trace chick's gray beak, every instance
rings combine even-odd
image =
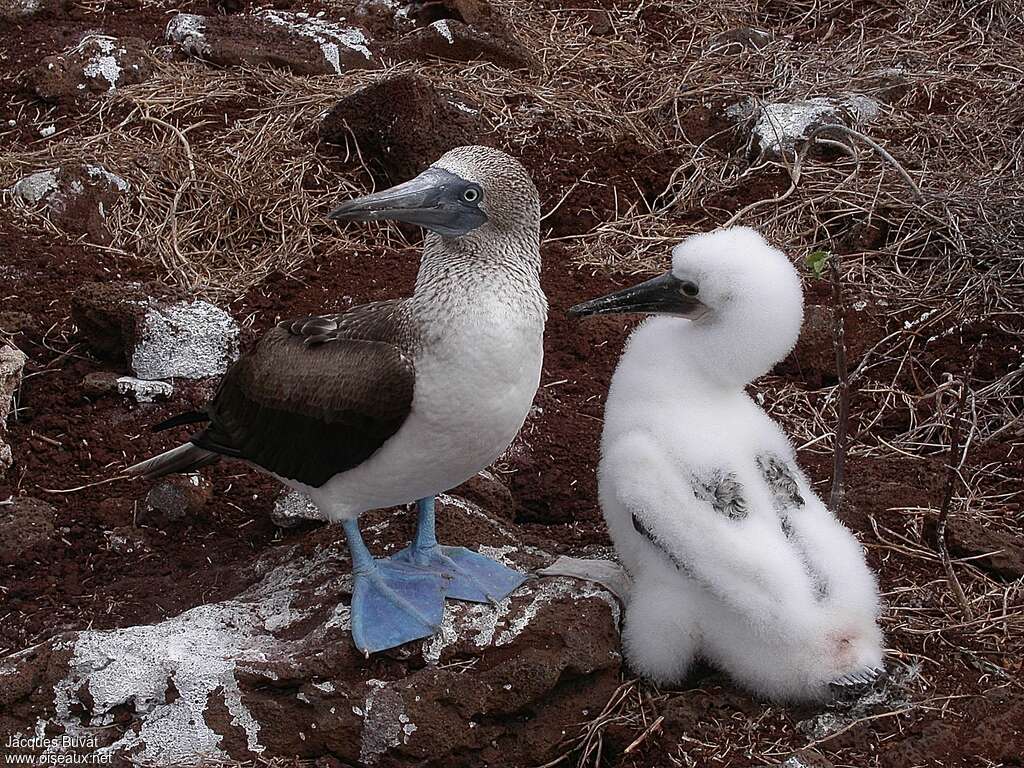
[[[695,320],[701,317],[708,311],[708,307],[695,297],[686,294],[683,289],[684,283],[670,272],[626,289],[574,306],[569,311],[569,315],[579,317],[590,315],[644,313],[675,315]]]
[[[416,177],[393,187],[345,202],[329,214],[329,218],[338,221],[394,220],[414,224],[442,235],[451,237],[463,235],[487,221],[486,215],[475,202],[465,202],[467,188],[477,186],[448,171],[431,167]],[[480,194],[472,196],[478,202]]]

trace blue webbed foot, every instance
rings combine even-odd
[[[434,497],[427,497],[417,501],[418,513],[417,529],[413,544],[392,556],[391,561],[422,572],[435,574],[447,580],[446,597],[481,603],[497,603],[506,597],[526,580],[526,575],[505,566],[490,558],[462,547],[450,547],[438,545],[435,533]]]
[[[354,573],[354,586],[351,604],[351,621],[353,641],[359,650],[367,654],[395,647],[414,640],[429,637],[435,633],[443,618],[446,579],[441,575],[386,560],[375,560],[367,570]]]
[[[363,540],[355,519],[343,521],[352,559],[354,584],[350,609],[353,640],[358,649],[367,655],[434,634],[443,619],[445,591],[447,582],[443,575],[422,570],[388,560],[377,560],[372,557]]]
[[[497,603],[509,595],[527,579],[526,575],[503,565],[492,559],[463,547],[434,545],[424,548],[409,547],[393,556],[394,561],[412,566],[425,572],[438,574],[449,579],[446,594],[448,598],[484,603]]]

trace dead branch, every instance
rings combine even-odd
[[[936,530],[937,546],[940,560],[954,595],[968,621],[973,620],[973,613],[952,565],[946,539],[946,529],[954,494],[961,481],[960,468],[966,456],[966,446],[961,451],[961,437],[964,409],[970,393],[974,371],[982,344],[978,343],[973,351],[967,372],[961,382],[960,391],[952,422],[945,484],[942,503],[939,512]]]
[[[851,394],[846,352],[845,327],[846,308],[841,275],[838,264],[838,255],[833,253],[828,265],[830,274],[834,312],[832,327],[837,376],[839,380],[839,410],[836,424],[832,482],[829,500],[829,507],[837,516],[840,511],[844,495],[845,464],[847,452]]]

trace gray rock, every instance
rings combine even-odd
[[[156,401],[169,399],[173,394],[173,385],[163,381],[144,380],[126,376],[116,378],[116,387],[118,392],[123,395],[132,397],[137,403],[151,403]]]
[[[366,661],[351,644],[349,606],[352,583],[346,547],[325,528],[316,541],[273,550],[244,572],[251,585],[232,598],[196,607],[157,624],[65,633],[29,652],[0,659],[0,701],[7,717],[0,720],[0,741],[10,737],[3,723],[25,735],[37,728],[73,736],[102,732],[104,741],[91,751],[98,759],[186,766],[213,761],[285,758],[312,761],[328,755],[348,765],[417,765],[430,768],[459,764],[534,765],[548,761],[586,711],[599,711],[619,684],[618,605],[608,592],[570,579],[542,578],[530,581],[498,606],[450,602],[439,634]],[[442,496],[439,518],[464,533],[464,543],[481,542],[480,550],[530,570],[545,558],[518,543],[508,530],[476,507]],[[382,527],[392,546],[404,545],[404,526]],[[401,509],[366,521],[371,528],[408,513]]]
[[[309,497],[296,490],[284,489],[275,501],[271,514],[272,522],[279,527],[288,529],[309,521],[325,522],[326,519]]]
[[[793,149],[816,129],[825,125],[836,124],[854,128],[871,122],[880,112],[880,104],[869,97],[859,94],[846,94],[837,98],[818,97],[807,100],[767,103],[759,107],[751,100],[740,102],[726,109],[726,116],[737,122],[746,122],[750,124],[749,155],[755,158],[776,158]]]
[[[140,325],[134,347],[129,356],[130,367],[140,379],[154,380],[178,377],[195,379],[219,376],[239,357],[239,326],[228,313],[200,299],[190,302],[180,302],[165,306],[152,306],[146,312]]]
[[[54,169],[48,169],[33,173],[17,181],[9,190],[17,200],[26,205],[36,205],[58,188],[58,172]]]
[[[782,762],[778,764],[778,768],[834,768],[834,765],[826,756],[816,749],[812,748],[807,748],[792,755]]]
[[[13,406],[13,397],[21,382],[24,366],[27,361],[26,355],[18,348],[0,341],[0,478],[4,475],[14,461],[10,447],[3,438],[6,432],[7,419]]]

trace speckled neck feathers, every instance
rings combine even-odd
[[[472,308],[503,307],[508,311],[543,324],[546,318],[547,302],[540,285],[539,274],[540,263],[539,234],[534,235],[448,239],[433,235],[428,236],[414,294],[408,301],[409,307],[422,322],[438,322],[466,312],[473,315]]]

